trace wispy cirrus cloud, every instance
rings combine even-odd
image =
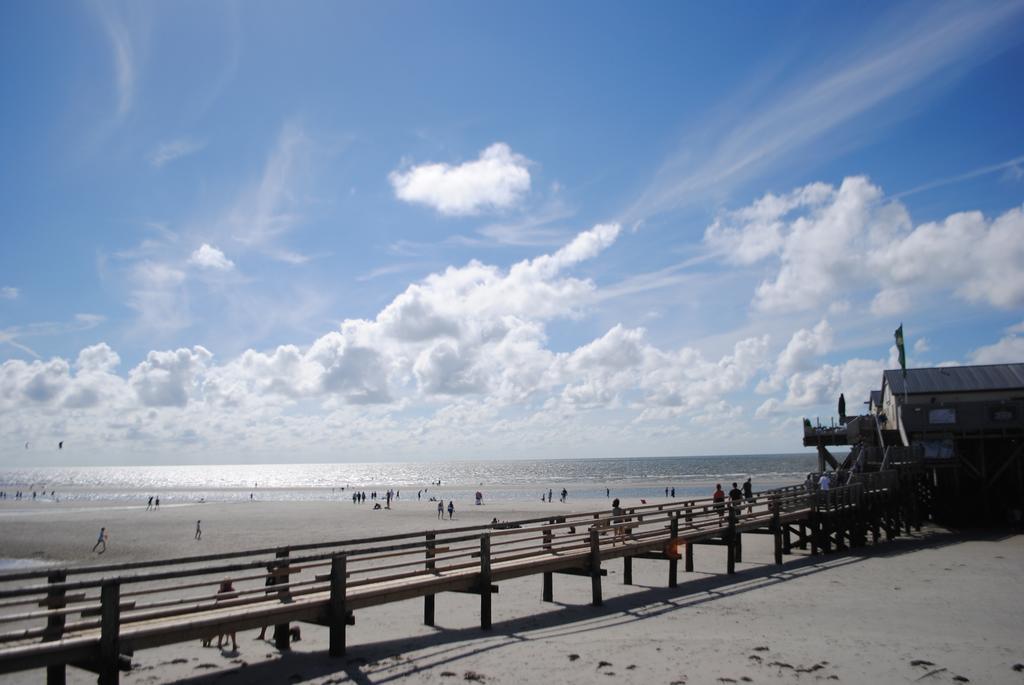
[[[187,138],[182,138],[165,142],[160,144],[154,149],[149,158],[150,164],[156,168],[160,168],[169,163],[200,151],[205,147],[205,142],[197,141]]]
[[[70,322],[41,322],[0,329],[0,345],[7,344],[37,358],[41,356],[22,341],[27,338],[53,336],[93,329],[105,321],[106,317],[97,314],[79,313]]]
[[[111,1],[92,3],[96,13],[109,40],[113,61],[117,103],[116,110],[116,119],[123,119],[134,106],[140,62],[144,53],[149,24],[148,9],[143,3],[120,3]]]
[[[19,289],[15,287],[9,286],[0,287],[0,299],[13,300],[17,299],[19,297],[20,293]]]
[[[496,142],[482,151],[478,159],[457,165],[442,163],[428,163],[412,166],[403,171],[393,171],[388,176],[398,198],[407,202],[428,205],[444,215],[457,216],[476,215],[487,209],[505,209],[514,205],[530,190],[529,159],[512,151],[506,143]]]
[[[908,12],[903,7],[892,12],[889,28],[848,49],[844,57],[819,69],[803,69],[799,76],[766,90],[758,83],[742,105],[726,109],[753,113],[742,120],[697,127],[688,134],[677,153],[670,156],[638,199],[623,214],[619,220],[631,224],[657,214],[685,206],[714,193],[720,193],[782,161],[860,115],[919,86],[949,68],[963,69],[985,58],[1018,37],[1007,30],[1011,18],[1024,12],[1024,2],[1017,0],[1000,4],[929,4],[922,15],[908,21]],[[717,141],[709,146],[703,141]]]

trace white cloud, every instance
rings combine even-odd
[[[564,351],[553,351],[547,337],[548,322],[583,317],[599,295],[598,284],[570,273],[580,262],[599,258],[621,232],[617,225],[597,225],[558,250],[502,268],[474,262],[444,270],[409,286],[372,319],[348,319],[307,346],[283,345],[267,351],[250,350],[219,364],[204,346],[154,351],[119,376],[120,356],[103,342],[83,349],[73,363],[60,359],[28,363],[13,359],[0,366],[0,438],[13,440],[23,434],[73,434],[80,450],[90,443],[95,453],[132,455],[145,443],[148,454],[180,459],[177,446],[189,444],[190,454],[282,454],[300,445],[309,458],[337,458],[339,446],[365,459],[383,454],[435,454],[438,446],[467,456],[482,447],[519,456],[569,445],[620,451],[656,435],[666,449],[680,441],[718,433],[743,413],[731,396],[747,387],[768,360],[767,336],[740,339],[713,356],[689,347],[658,347],[643,329],[617,325]],[[185,275],[166,265],[146,262],[138,277],[151,285],[180,286]]]
[[[398,199],[408,202],[425,204],[446,215],[475,215],[486,209],[505,209],[514,205],[529,191],[531,180],[528,166],[530,162],[524,156],[512,152],[507,144],[498,142],[481,151],[479,159],[454,166],[444,163],[428,163],[411,167],[404,171],[393,171],[388,176]]]
[[[150,407],[183,407],[199,390],[199,380],[207,364],[212,358],[212,354],[201,346],[196,346],[190,350],[183,348],[173,351],[151,351],[144,361],[130,371],[129,381],[142,405]]]
[[[1024,211],[1016,207],[991,220],[976,212],[956,213],[941,221],[914,226],[905,207],[897,201],[886,201],[882,190],[863,177],[849,177],[837,189],[817,182],[781,198],[769,195],[746,208],[724,214],[705,230],[706,245],[729,260],[744,263],[769,260],[778,264],[776,272],[757,287],[753,303],[757,309],[768,312],[787,312],[819,309],[858,292],[871,295],[871,311],[880,317],[907,311],[917,294],[950,291],[961,299],[1007,309],[1024,305],[1024,243],[1018,239],[1024,232]]]
[[[159,168],[170,162],[195,153],[201,150],[205,147],[205,143],[185,138],[160,143],[157,147],[151,154],[149,159],[152,166]]]
[[[1024,359],[1024,322],[1007,328],[1005,335],[998,342],[973,350],[969,355],[970,363],[978,364],[1021,363]]]
[[[9,286],[0,287],[0,299],[14,300],[18,298],[20,293],[18,288]]]
[[[226,271],[230,270],[234,268],[234,263],[224,255],[222,251],[206,243],[204,243],[192,253],[189,259],[189,263],[205,268]]]
[[[811,370],[816,362],[816,358],[828,353],[832,349],[833,333],[828,321],[823,319],[812,329],[800,329],[794,333],[784,349],[779,353],[773,372],[756,387],[759,393],[770,393],[779,390],[790,376],[798,372]]]

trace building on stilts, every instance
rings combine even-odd
[[[900,471],[901,501],[915,520],[928,519],[955,525],[1021,525],[1024,514],[1024,363],[884,370],[880,389],[869,393],[864,414],[843,417],[825,427],[804,419],[804,445],[818,449],[820,471],[833,470],[846,474],[892,469]],[[850,452],[841,460],[833,456],[829,447],[850,446]]]

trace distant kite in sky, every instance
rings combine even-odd
[[[59,450],[62,449],[63,445],[63,441],[60,441],[58,444],[58,448]]]

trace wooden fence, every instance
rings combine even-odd
[[[750,500],[719,505],[707,498],[633,507],[616,514],[604,510],[494,524],[154,561],[58,568],[0,574],[0,673],[47,667],[48,684],[63,683],[68,664],[98,672],[101,683],[116,683],[136,650],[272,625],[277,648],[288,649],[290,622],[308,622],[329,627],[331,656],[345,653],[346,626],[353,625],[355,610],[422,596],[424,623],[434,625],[436,595],[447,591],[479,594],[481,629],[491,627],[491,600],[501,581],[528,575],[542,575],[542,599],[552,602],[555,573],[590,577],[593,605],[601,605],[605,562],[622,558],[624,583],[631,584],[633,559],[656,559],[668,562],[668,586],[676,587],[679,561],[691,572],[696,544],[726,545],[728,574],[742,558],[742,534],[759,533],[774,535],[774,561],[779,564],[795,545],[815,553],[865,544],[869,533],[876,542],[883,531],[890,538],[899,532],[898,480],[894,471],[862,475],[851,484],[820,493],[799,486],[758,493]],[[233,583],[229,591],[218,591],[226,578]]]

